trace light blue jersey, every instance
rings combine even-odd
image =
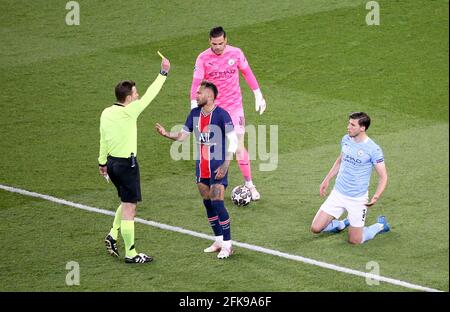
[[[375,164],[384,162],[384,158],[382,150],[374,141],[369,138],[363,142],[357,143],[348,135],[345,135],[341,142],[341,153],[342,157],[339,171],[334,188],[343,195],[351,197],[362,197],[367,193],[369,185],[372,169]]]

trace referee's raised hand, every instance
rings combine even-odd
[[[168,73],[170,69],[170,63],[168,59],[167,58],[163,58],[161,64],[161,70],[164,72]]]

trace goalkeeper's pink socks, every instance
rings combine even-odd
[[[241,171],[245,181],[252,181],[251,170],[249,155],[246,149],[243,149],[237,153],[237,160]]]

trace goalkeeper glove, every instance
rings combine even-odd
[[[253,91],[255,96],[255,109],[258,113],[259,110],[260,115],[262,115],[266,108],[266,103],[260,90],[261,89],[257,89]]]
[[[191,100],[191,110],[197,107],[198,105],[196,100]]]

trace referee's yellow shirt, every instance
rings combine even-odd
[[[99,164],[106,164],[108,155],[115,157],[129,158],[132,152],[137,156],[137,119],[142,112],[150,103],[154,99],[161,89],[167,76],[159,74],[155,80],[140,99],[130,103],[126,107],[119,105],[113,105],[105,109],[102,113],[100,120],[100,148],[98,160]]]

